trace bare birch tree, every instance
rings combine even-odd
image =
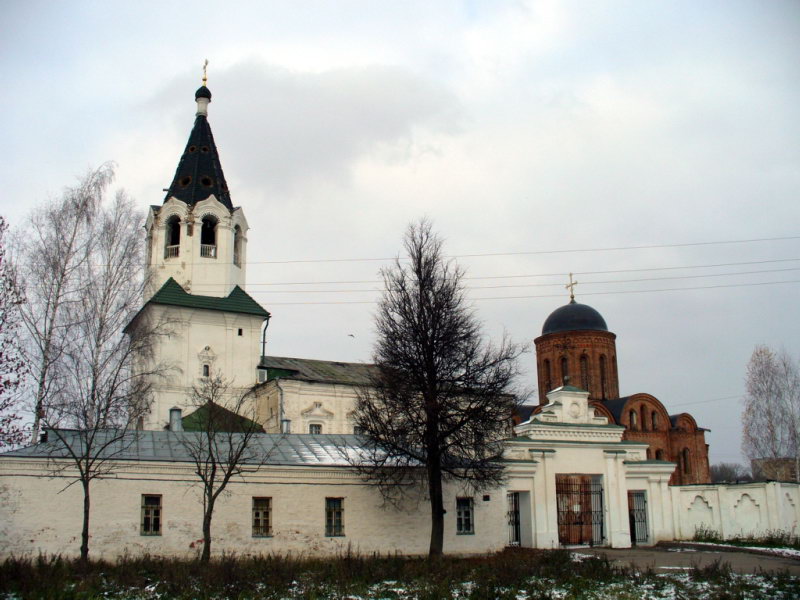
[[[6,239],[7,225],[4,218],[0,215],[0,450],[23,442],[25,434],[21,424],[22,400],[20,392],[20,385],[27,370],[27,365],[23,357],[19,340],[19,308],[23,301],[7,259],[6,248]]]
[[[59,391],[63,372],[58,368],[66,340],[71,339],[73,323],[63,314],[69,307],[81,301],[80,284],[77,277],[78,271],[91,257],[92,226],[103,197],[114,176],[113,164],[107,163],[98,169],[89,173],[75,186],[66,188],[61,197],[34,211],[18,237],[15,269],[18,283],[27,301],[21,305],[21,318],[28,335],[24,349],[26,361],[30,368],[33,390],[32,408],[33,420],[31,443],[38,441],[46,399]]]
[[[382,273],[386,288],[376,316],[377,341],[374,356],[376,368],[369,384],[360,390],[353,421],[374,448],[358,468],[388,492],[421,482],[430,500],[431,516],[430,556],[442,555],[444,523],[443,480],[459,480],[477,490],[500,483],[504,472],[500,464],[501,440],[509,434],[509,423],[518,402],[511,389],[518,372],[518,358],[523,349],[504,338],[498,347],[484,341],[480,325],[468,303],[462,282],[464,271],[444,257],[440,238],[432,231],[430,222],[424,220],[408,227],[404,243],[410,261],[398,261]]]
[[[215,507],[232,478],[258,470],[268,458],[268,453],[258,441],[258,434],[264,431],[257,421],[255,411],[254,392],[252,388],[242,393],[231,392],[227,381],[221,375],[212,372],[201,384],[193,387],[190,403],[197,410],[183,419],[190,422],[192,431],[188,431],[180,438],[182,445],[189,456],[202,488],[203,506],[202,530],[204,543],[201,558],[204,563],[210,560],[212,540],[211,526]]]
[[[800,365],[784,350],[776,352],[766,346],[756,346],[747,366],[746,391],[743,416],[743,453],[751,459],[790,459],[794,461],[796,480],[800,480]]]
[[[27,284],[27,305],[23,305],[23,316],[29,334],[28,347],[35,361],[34,388],[35,414],[54,446],[65,448],[70,459],[52,461],[54,470],[73,479],[68,486],[79,483],[83,492],[83,515],[80,552],[82,560],[88,559],[92,480],[107,476],[116,466],[115,458],[137,440],[135,423],[149,409],[151,383],[168,368],[148,360],[157,337],[167,333],[164,325],[141,317],[123,333],[142,303],[144,286],[144,217],[122,191],[109,203],[102,203],[113,173],[109,165],[89,174],[78,186],[66,192],[61,205],[52,204],[35,213],[31,221],[34,233],[23,247],[23,260],[17,266],[17,276]]]

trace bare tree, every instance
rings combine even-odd
[[[194,433],[189,432],[181,437],[181,443],[189,456],[202,488],[203,502],[202,530],[204,543],[200,561],[208,562],[210,558],[212,539],[211,527],[215,506],[232,478],[258,470],[267,459],[269,454],[258,441],[258,434],[265,432],[256,419],[253,387],[242,393],[232,392],[226,380],[217,373],[212,373],[199,385],[193,387],[190,404],[197,409],[183,420]]]
[[[35,413],[53,444],[66,449],[69,460],[52,460],[53,469],[72,478],[69,486],[80,482],[83,492],[83,516],[80,553],[83,560],[88,558],[91,497],[91,481],[108,475],[116,466],[115,458],[137,440],[134,425],[149,408],[151,381],[166,371],[166,366],[147,361],[157,337],[165,333],[164,325],[142,317],[125,330],[141,304],[145,285],[143,273],[143,216],[122,191],[109,204],[103,204],[105,190],[113,174],[109,166],[89,174],[76,188],[67,191],[61,205],[51,205],[36,213],[32,220],[34,234],[24,249],[24,260],[19,263],[17,275],[28,283],[23,315],[29,334],[31,355],[36,359],[35,388]],[[62,235],[73,241],[60,243]]]
[[[766,459],[772,461],[780,459],[794,461],[794,480],[800,480],[800,365],[784,350],[776,352],[766,346],[756,346],[747,366],[745,406],[742,417],[743,425],[743,453],[752,460]]]
[[[33,388],[33,422],[31,443],[37,442],[46,399],[59,390],[62,371],[58,368],[65,342],[72,337],[72,322],[63,314],[69,306],[81,302],[82,295],[76,273],[91,257],[92,227],[103,197],[114,176],[113,164],[108,163],[86,175],[76,186],[65,189],[61,198],[34,211],[18,239],[15,270],[18,284],[27,299],[21,306],[21,317],[28,334],[24,348],[26,361],[29,365]]]
[[[444,525],[443,480],[460,480],[476,490],[499,483],[504,473],[498,459],[501,452],[500,440],[508,434],[510,420],[518,401],[510,391],[518,372],[518,358],[522,349],[504,337],[499,346],[487,343],[482,336],[479,323],[468,303],[462,283],[464,271],[443,256],[441,239],[433,232],[431,223],[425,220],[409,226],[404,241],[408,262],[397,259],[394,265],[382,272],[386,291],[380,303],[376,320],[378,339],[374,353],[376,368],[369,384],[360,390],[354,417],[356,425],[371,443],[372,451],[359,467],[365,476],[377,481],[385,492],[421,483],[430,500],[432,522],[429,555],[442,555]]]
[[[710,466],[710,477],[712,483],[724,483],[749,482],[753,480],[748,468],[738,463],[719,463]]]
[[[0,450],[21,443],[25,435],[20,423],[21,401],[19,390],[21,381],[27,370],[27,365],[23,358],[18,336],[19,330],[19,308],[23,301],[6,256],[6,237],[7,225],[4,218],[0,215]]]

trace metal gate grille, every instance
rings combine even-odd
[[[507,515],[509,531],[509,546],[519,546],[521,535],[520,524],[519,493],[517,492],[508,493],[508,510]]]
[[[648,542],[647,512],[646,491],[628,491],[628,503],[631,543],[635,545]]]
[[[557,475],[556,480],[557,510],[558,521],[559,541],[562,545],[600,545],[604,542],[603,494],[602,484],[598,481],[593,481],[591,476],[569,475]]]

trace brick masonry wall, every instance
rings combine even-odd
[[[539,397],[540,404],[547,404],[546,393],[563,384],[562,357],[567,359],[567,374],[570,378],[570,385],[586,389],[590,392],[590,399],[615,398],[619,396],[619,381],[616,360],[616,335],[610,332],[592,331],[574,331],[570,332],[547,334],[534,340],[536,349]],[[581,359],[585,355],[586,370],[582,372]],[[605,376],[601,371],[601,362],[605,360]],[[548,381],[547,366],[549,361],[550,376]]]

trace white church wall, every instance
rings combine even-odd
[[[287,379],[278,379],[267,383],[259,393],[259,414],[264,416],[262,423],[267,431],[275,433],[280,431],[280,418],[290,419],[291,433],[309,433],[310,424],[320,425],[322,434],[353,434],[354,430],[351,414],[355,406],[357,397],[355,389],[350,385],[311,382]],[[283,416],[281,417],[280,401],[281,393],[283,397]]]
[[[154,404],[144,426],[148,429],[161,429],[168,423],[169,409],[175,406],[186,409],[190,406],[189,394],[193,386],[201,385],[203,377],[203,365],[208,364],[210,374],[220,374],[229,382],[231,394],[240,394],[256,383],[262,318],[254,315],[150,304],[147,308],[155,319],[162,319],[169,322],[170,335],[161,339],[155,349],[154,362],[177,367],[170,370],[166,379],[155,379],[154,384]]]
[[[269,466],[231,482],[228,493],[221,497],[214,514],[212,529],[212,553],[273,553],[301,555],[328,555],[345,552],[427,554],[430,528],[429,505],[424,497],[404,502],[401,509],[385,505],[376,487],[364,484],[357,475],[345,468],[291,467]],[[195,556],[202,548],[200,488],[195,484],[188,464],[154,463],[126,464],[111,477],[92,482],[91,557],[112,559],[126,553],[181,557]],[[80,485],[66,486],[70,480],[52,475],[46,463],[7,459],[0,462],[0,556],[51,554],[77,556],[80,542],[82,497]],[[454,485],[445,485],[445,552],[467,554],[493,552],[507,544],[506,504],[504,490],[498,489],[471,495]],[[140,535],[142,494],[161,495],[163,516],[162,535],[151,536]],[[251,511],[253,497],[271,497],[272,537],[253,537]],[[343,498],[344,513],[344,537],[325,537],[325,498]],[[474,509],[474,535],[456,533],[456,497],[471,496]]]

